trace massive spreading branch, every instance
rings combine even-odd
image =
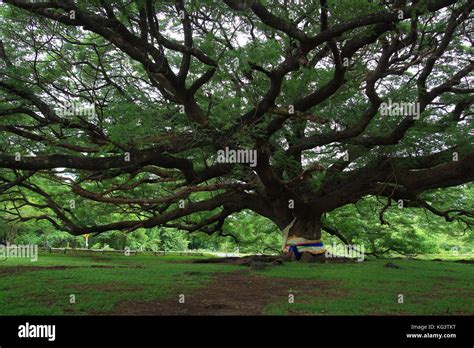
[[[474,154],[472,112],[473,1],[437,0],[354,1],[346,0],[296,1],[184,1],[132,0],[128,1],[6,0],[0,7],[0,102],[0,190],[5,218],[11,221],[48,220],[58,228],[76,234],[166,226],[209,233],[221,232],[226,217],[247,208],[270,219],[283,229],[293,221],[291,233],[313,239],[320,237],[321,228],[336,236],[342,233],[320,222],[323,214],[371,195],[401,202],[407,207],[424,208],[451,221],[460,218],[473,218],[473,212],[455,208],[444,212],[424,201],[424,191],[463,184],[474,180]],[[91,221],[87,217],[91,211],[101,211],[102,221]],[[249,154],[255,154],[256,163],[251,164]]]

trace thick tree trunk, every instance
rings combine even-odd
[[[299,242],[313,242],[321,240],[322,223],[320,214],[308,211],[304,214],[293,215],[292,220],[289,222],[281,223],[279,225],[282,231],[282,239],[283,237],[282,249],[288,251],[288,246],[293,244],[296,239]],[[291,252],[292,259],[312,260],[316,252],[319,252],[320,247],[316,246],[312,247],[304,247],[296,245],[298,253]],[[324,257],[324,253],[321,253],[318,258]]]
[[[322,225],[320,217],[316,216],[311,217],[297,217],[293,225],[289,230],[288,237],[293,236],[297,237],[301,237],[310,240],[317,240],[321,239],[321,235]]]

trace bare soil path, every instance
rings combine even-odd
[[[341,290],[337,291],[334,286],[334,282],[326,281],[280,278],[266,277],[250,273],[246,271],[237,271],[218,275],[207,287],[195,290],[191,293],[185,293],[185,303],[179,303],[179,291],[171,298],[155,301],[125,301],[117,305],[113,314],[118,315],[261,315],[266,305],[277,302],[283,303],[288,302],[289,294],[293,294],[295,298],[307,296],[318,296],[323,298],[329,296],[334,297],[341,296]]]

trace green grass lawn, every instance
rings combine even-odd
[[[474,265],[451,262],[440,262],[417,260],[391,260],[401,267],[394,269],[383,267],[390,260],[374,260],[362,263],[346,264],[308,264],[293,262],[259,271],[246,272],[245,267],[216,264],[193,264],[184,262],[198,257],[176,256],[71,255],[53,254],[41,254],[37,262],[21,259],[9,259],[0,263],[0,315],[74,315],[114,313],[115,306],[125,301],[155,301],[176,296],[177,290],[191,293],[207,286],[219,275],[225,272],[239,272],[245,276],[281,283],[296,279],[311,282],[310,291],[295,292],[295,303],[289,303],[286,296],[265,305],[263,314],[284,315],[289,314],[330,315],[386,314],[402,315],[411,314],[474,314]],[[70,303],[71,294],[75,295],[75,304]],[[399,303],[399,294],[403,295],[403,303]]]
[[[319,298],[305,296],[293,304],[285,302],[277,303],[267,306],[266,314],[285,314],[289,312],[296,312],[300,314],[327,315],[355,315],[376,314],[399,315],[425,315],[474,314],[474,265],[451,262],[439,262],[419,260],[373,260],[364,263],[344,264],[326,264],[320,265],[291,263],[283,267],[276,267],[263,273],[268,277],[302,278],[334,281],[339,285],[333,290],[327,288]],[[385,264],[390,261],[400,265],[399,269],[385,268]],[[399,303],[399,295],[403,295],[403,303]]]
[[[111,312],[117,303],[128,300],[138,300],[145,301],[163,298],[172,294],[175,288],[190,289],[205,286],[211,279],[214,273],[234,270],[236,267],[230,266],[224,267],[211,264],[187,264],[181,262],[193,259],[193,257],[179,256],[133,256],[111,255],[97,256],[79,255],[43,254],[36,263],[25,259],[9,259],[0,263],[0,315],[51,315],[105,313]],[[11,266],[26,267],[54,267],[65,266],[65,269],[50,269],[2,274],[2,268]],[[75,294],[75,304],[70,303],[70,294]]]

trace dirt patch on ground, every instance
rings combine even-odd
[[[101,265],[92,265],[89,267],[94,268],[110,269],[117,268],[125,268],[121,266],[117,266]]]
[[[303,302],[304,297],[309,296],[321,298],[332,298],[345,296],[343,291],[334,291],[336,282],[312,280],[266,277],[242,271],[218,274],[215,279],[205,288],[185,292],[175,291],[176,295],[166,299],[155,301],[125,301],[118,304],[112,314],[119,315],[262,315],[265,306],[271,303],[287,303],[290,294],[295,295],[295,302]],[[182,292],[185,296],[185,303],[179,303],[179,296]]]
[[[470,264],[474,264],[474,259],[464,259],[462,260],[456,260],[455,262],[459,263]]]
[[[52,270],[62,270],[80,268],[96,268],[103,269],[126,268],[142,268],[142,266],[128,266],[116,265],[112,266],[108,265],[93,265],[89,266],[27,266],[5,267],[0,267],[0,277],[8,276],[11,275],[15,275],[27,272],[37,271]]]
[[[281,265],[283,262],[292,261],[292,259],[287,255],[274,256],[268,255],[249,255],[251,256],[237,257],[224,257],[203,259],[184,261],[181,263],[195,263],[202,264],[213,263],[246,266],[251,266],[255,264]],[[353,263],[357,262],[356,260],[343,257],[326,257],[324,254],[314,255],[304,252],[298,262],[311,263]]]
[[[18,274],[26,272],[36,271],[51,270],[64,270],[68,268],[72,268],[73,267],[59,266],[44,267],[38,266],[20,266],[18,267],[0,267],[0,277],[14,274]]]
[[[125,291],[140,291],[144,289],[141,287],[127,287],[120,283],[104,283],[102,284],[77,284],[69,286],[69,288],[76,290],[83,291],[91,290],[98,291],[110,292]]]

